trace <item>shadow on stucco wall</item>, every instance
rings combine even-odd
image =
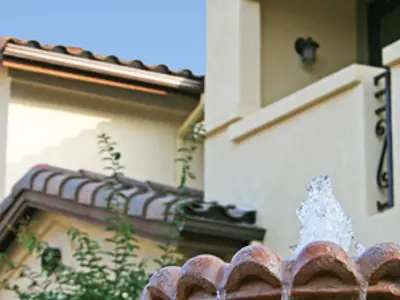
[[[13,100],[9,107],[8,135],[7,142],[6,189],[5,193],[8,194],[13,184],[33,166],[39,163],[46,163],[73,170],[85,169],[97,172],[103,172],[103,163],[98,153],[97,135],[101,133],[107,133],[118,143],[118,147],[123,155],[122,162],[126,168],[124,171],[126,175],[140,180],[151,180],[174,185],[175,152],[177,132],[185,117],[171,114],[153,109],[137,106],[131,103],[111,101],[95,97],[85,97],[23,84],[17,84],[13,90]],[[198,152],[199,159],[194,160],[194,169],[199,177],[189,184],[194,187],[202,188],[203,181],[202,158],[202,148]]]

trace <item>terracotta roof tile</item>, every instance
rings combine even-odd
[[[9,226],[16,228],[37,210],[51,211],[89,222],[104,224],[111,213],[107,208],[108,198],[112,190],[119,190],[119,195],[116,200],[122,205],[124,213],[131,217],[132,224],[139,234],[155,240],[165,240],[165,236],[173,230],[179,237],[178,247],[191,247],[195,249],[208,249],[214,253],[234,253],[238,249],[254,240],[264,240],[265,230],[256,226],[256,212],[252,210],[239,209],[231,205],[222,205],[215,202],[204,202],[202,191],[195,189],[187,189],[183,195],[176,188],[152,182],[135,180],[120,175],[110,178],[103,175],[83,170],[73,171],[46,165],[38,165],[29,170],[14,186],[10,195],[0,203],[0,251],[5,251],[15,238],[15,232],[8,230]],[[183,202],[189,204],[184,207],[186,215],[185,221],[180,228],[171,228],[169,221]]]
[[[347,299],[359,298],[363,289],[367,291],[368,299],[400,298],[400,245],[389,243],[378,244],[370,248],[363,254],[354,260],[349,257],[340,246],[330,242],[314,242],[305,247],[297,257],[285,261],[264,246],[250,246],[240,249],[228,265],[216,257],[208,255],[197,256],[187,261],[181,269],[174,267],[166,267],[154,275],[144,290],[142,296],[142,300],[169,299],[175,299],[179,300],[192,299],[281,299],[282,293],[290,291],[291,299],[304,298],[332,299],[336,297]]]
[[[6,250],[15,238],[14,231],[9,230],[9,226],[16,228],[36,211],[45,210],[69,216],[73,218],[104,225],[107,219],[113,214],[107,209],[109,196],[112,190],[118,190],[119,194],[116,200],[122,205],[123,212],[131,217],[132,224],[139,234],[154,240],[165,241],[166,235],[177,235],[177,247],[190,248],[197,250],[206,249],[215,253],[234,253],[238,249],[254,240],[264,240],[265,229],[255,226],[256,212],[252,210],[239,209],[231,205],[226,206],[213,202],[204,201],[202,191],[195,189],[187,189],[183,195],[176,188],[147,181],[139,181],[118,175],[110,178],[103,175],[83,170],[73,171],[46,165],[38,165],[29,170],[14,186],[10,195],[0,203],[0,251]],[[171,227],[170,220],[182,203],[190,204],[184,207],[186,215],[185,220],[180,228]]]
[[[126,66],[142,70],[165,74],[184,78],[204,82],[204,75],[195,75],[191,70],[185,69],[178,71],[173,71],[167,66],[163,64],[152,66],[144,64],[141,60],[123,60],[114,55],[110,55],[108,56],[95,54],[88,50],[82,48],[59,45],[43,45],[39,42],[35,40],[21,40],[16,38],[6,37],[0,37],[0,53],[8,43],[54,52],[84,58],[91,60],[99,61],[117,65]]]
[[[203,202],[203,193],[195,189],[189,189],[183,198],[176,188],[150,182],[143,182],[120,176],[111,179],[101,175],[86,171],[80,171],[76,172],[46,165],[39,165],[31,169],[14,187],[12,193],[8,198],[14,198],[23,191],[29,190],[55,196],[65,200],[74,201],[81,204],[102,208],[107,207],[107,200],[112,190],[116,190],[125,196],[118,196],[116,200],[122,204],[128,202],[126,209],[128,215],[141,217],[153,220],[165,220],[173,214],[173,210],[183,202],[189,202],[193,204],[186,209],[188,214],[198,217],[206,217],[229,222],[255,224],[255,212],[239,209],[233,206],[223,206],[215,202]],[[6,204],[10,202],[6,199],[0,206],[0,216]],[[166,205],[170,202],[174,205]]]

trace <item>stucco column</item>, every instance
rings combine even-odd
[[[207,57],[205,111],[205,121],[206,127],[209,132],[217,129],[259,109],[261,105],[261,62],[260,55],[261,49],[260,5],[258,1],[244,0],[207,0]]]
[[[5,69],[0,67],[0,202],[4,199],[5,195],[6,165],[7,134],[8,112],[8,106],[10,102],[11,96],[10,80]]]

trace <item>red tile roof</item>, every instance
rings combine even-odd
[[[22,211],[27,208],[51,211],[92,222],[103,223],[109,211],[107,209],[108,200],[111,192],[117,190],[118,194],[114,200],[118,201],[124,208],[124,213],[130,216],[137,232],[155,238],[169,228],[167,222],[170,218],[183,203],[190,203],[185,209],[187,217],[183,231],[188,225],[188,231],[194,230],[199,234],[203,223],[204,234],[209,234],[209,229],[212,228],[212,235],[231,239],[239,244],[247,241],[264,239],[265,230],[255,226],[255,211],[241,209],[231,205],[222,205],[215,202],[207,202],[203,200],[203,192],[196,189],[186,189],[184,196],[174,187],[148,181],[140,181],[121,176],[108,178],[103,175],[87,171],[71,171],[47,165],[38,165],[29,170],[14,186],[11,195],[0,203],[0,248],[4,247],[4,241],[9,234],[8,227],[11,223],[17,224],[22,215]]]
[[[135,216],[155,220],[166,220],[166,214],[170,216],[174,209],[179,206],[182,202],[190,202],[197,205],[191,206],[192,214],[198,215],[203,218],[208,212],[212,212],[214,216],[223,210],[219,219],[225,216],[225,221],[231,221],[237,223],[243,223],[254,224],[255,220],[255,211],[240,210],[234,206],[222,206],[215,202],[203,202],[203,191],[191,188],[186,191],[184,198],[180,195],[178,189],[174,187],[148,181],[144,182],[132,179],[122,176],[110,179],[103,175],[84,170],[76,171],[67,170],[43,164],[33,167],[14,187],[9,201],[22,191],[29,190],[59,197],[65,200],[72,201],[82,204],[102,208],[107,208],[107,200],[111,192],[110,185],[125,197],[120,196],[117,200],[125,203],[127,200],[126,213],[131,216]],[[3,209],[7,201],[0,204],[0,216]]]
[[[234,256],[229,264],[214,256],[208,255],[201,255],[193,258],[186,262],[182,268],[174,267],[167,267],[154,274],[143,292],[142,300],[163,299],[167,300],[206,299],[227,299],[231,300],[256,299],[281,299],[283,293],[291,293],[289,299],[365,299],[359,297],[363,289],[368,295],[368,299],[396,299],[400,297],[400,245],[390,243],[376,244],[354,260],[339,246],[330,242],[315,242],[308,245],[297,257],[285,261],[264,246],[249,246],[242,249]]]
[[[140,60],[123,60],[114,55],[107,55],[109,56],[95,54],[88,50],[77,47],[72,47],[61,45],[43,45],[39,42],[35,40],[21,40],[16,38],[0,37],[0,53],[8,43],[12,44],[34,48],[47,51],[70,55],[74,57],[78,57],[85,58],[89,60],[99,61],[117,65],[131,67],[137,69],[175,76],[198,81],[204,81],[204,75],[195,75],[191,70],[185,69],[178,71],[171,70],[167,65],[161,64],[153,66],[147,65]]]

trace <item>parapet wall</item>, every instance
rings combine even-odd
[[[260,299],[293,299],[297,298],[308,299],[362,299],[385,299],[400,298],[400,245],[389,243],[378,244],[370,248],[357,258],[353,259],[338,245],[330,242],[312,242],[296,258],[288,260],[284,260],[263,246],[249,246],[242,249],[235,255],[230,263],[226,263],[216,257],[208,255],[197,256],[187,261],[183,267],[167,267],[154,274],[142,295],[142,300],[175,299],[179,300],[192,299],[215,299],[219,300]]]

